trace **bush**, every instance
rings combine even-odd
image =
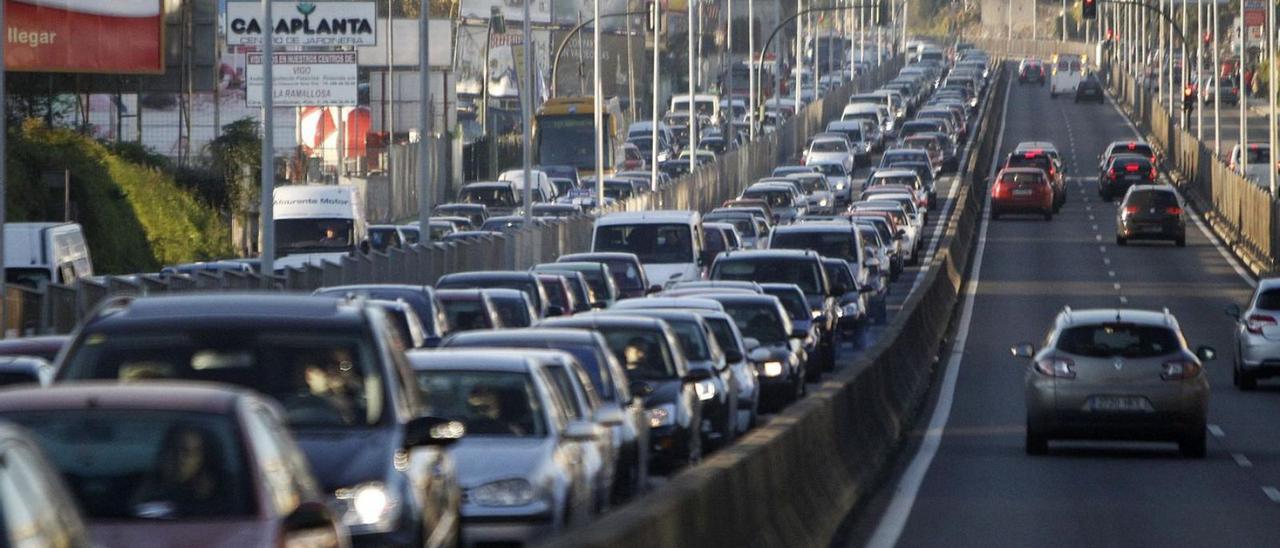
[[[70,169],[72,182],[71,196],[78,209],[77,219],[84,227],[96,272],[106,274],[154,271],[163,265],[224,257],[232,254],[229,231],[215,211],[197,200],[160,169],[132,162],[110,152],[102,144],[70,130],[47,128],[37,121],[25,123],[10,133],[7,213],[11,221],[44,221],[48,211],[57,210],[57,198],[42,186],[41,171]]]

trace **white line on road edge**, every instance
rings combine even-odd
[[[1228,264],[1249,287],[1255,288],[1257,283],[1248,272],[1231,253],[1229,253],[1218,237],[1201,222],[1199,212],[1193,211],[1191,217],[1194,223],[1216,249]],[[1142,132],[1116,104],[1113,99],[1110,103],[1114,110],[1118,113],[1137,138],[1144,138]],[[1189,204],[1182,196],[1180,190],[1175,187],[1175,191],[1183,202]]]
[[[1265,486],[1261,489],[1267,497],[1274,503],[1280,503],[1280,490],[1273,486]]]
[[[1253,466],[1251,461],[1243,454],[1239,453],[1231,453],[1233,460],[1241,467],[1245,468],[1249,468]]]
[[[919,449],[896,486],[892,499],[866,546],[870,548],[890,548],[896,545],[904,529],[928,470],[940,446],[952,407],[960,367],[972,319],[989,226],[989,216],[984,213],[990,210],[990,193],[984,198],[978,242],[974,257],[972,276],[967,285],[961,293],[964,303],[956,338],[948,360],[944,377],[937,401],[926,432]],[[1012,81],[1008,81],[998,134],[990,175],[994,175],[998,158],[1002,147]]]
[[[1221,427],[1215,424],[1208,424],[1207,429],[1213,436],[1221,438],[1226,436]]]

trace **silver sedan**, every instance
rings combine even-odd
[[[1037,351],[1029,342],[1013,346],[1013,356],[1030,359],[1026,372],[1026,451],[1030,454],[1046,454],[1050,439],[1128,439],[1177,442],[1183,455],[1203,458],[1206,448],[1206,421],[1209,387],[1202,363],[1214,359],[1215,351],[1207,346],[1190,351],[1175,318],[1170,313],[1127,309],[1101,309],[1073,311],[1066,307],[1057,316],[1044,348]]]

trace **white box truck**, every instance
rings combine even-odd
[[[4,259],[7,283],[22,285],[38,288],[50,283],[69,285],[82,278],[94,276],[89,250],[81,226],[76,223],[46,223],[5,223],[4,228]]]
[[[288,185],[276,187],[273,192],[276,261],[273,266],[277,271],[287,267],[297,267],[309,264],[320,266],[325,261],[339,263],[341,257],[368,250],[367,225],[359,193],[355,187],[347,185]]]

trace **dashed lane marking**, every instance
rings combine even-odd
[[[1251,468],[1253,465],[1251,461],[1244,454],[1240,453],[1231,453],[1232,458],[1236,462],[1238,466],[1245,468]]]
[[[1207,429],[1212,435],[1216,437],[1221,438],[1226,437],[1224,432],[1219,425],[1213,424],[1208,424]]]
[[[1274,503],[1280,503],[1280,490],[1273,486],[1263,486],[1262,489],[1263,493]]]

